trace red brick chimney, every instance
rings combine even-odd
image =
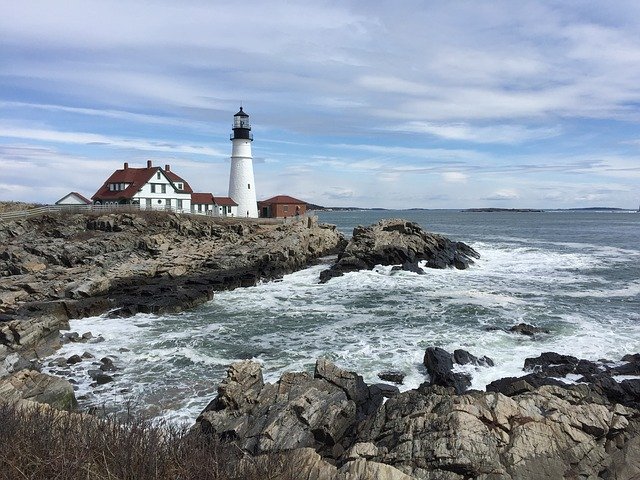
[[[171,165],[167,164],[165,166],[165,171],[170,171],[170,166]]]
[[[153,161],[149,160],[147,162],[147,168],[152,168],[152,162]]]
[[[129,165],[128,162],[124,162],[124,168],[125,170],[128,169]]]

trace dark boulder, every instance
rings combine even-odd
[[[385,371],[377,373],[377,375],[381,380],[388,381],[398,384],[402,384],[405,376],[405,374],[401,372],[395,371]]]
[[[510,332],[528,336],[534,336],[541,333],[548,334],[550,333],[550,330],[544,328],[538,327],[525,323],[521,323],[511,327],[508,331]]]
[[[76,354],[77,355],[73,355],[66,360],[66,363],[70,365],[77,364],[75,363],[80,363],[83,359],[81,356]]]
[[[444,387],[453,387],[458,394],[463,393],[467,388],[471,386],[471,379],[468,374],[457,372],[453,372],[453,368],[454,364],[452,355],[444,349],[437,347],[428,347],[425,352],[423,363],[427,370],[430,376],[432,384]]]
[[[534,373],[520,377],[506,377],[489,383],[486,387],[486,392],[498,392],[510,397],[516,395],[532,391],[544,385],[549,385],[565,387],[568,385],[567,384],[554,378]]]
[[[461,349],[456,349],[453,354],[453,358],[454,362],[460,365],[465,365],[470,364],[476,366],[486,366],[490,367],[495,365],[492,359],[486,356],[481,357],[477,357],[465,350]]]
[[[108,371],[109,372],[115,371],[118,369],[117,368],[110,357],[105,357],[100,360],[100,364],[99,368],[104,372]]]

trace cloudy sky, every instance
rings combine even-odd
[[[253,149],[258,198],[284,193],[327,206],[368,206],[398,208],[535,207],[539,208],[601,206],[637,208],[640,196],[640,1],[627,1],[351,1],[161,1],[5,1],[0,9],[0,199],[51,203],[73,190],[91,197],[109,174],[125,162],[141,166],[149,159],[157,165],[169,164],[198,191],[227,194],[232,117],[241,102],[251,117],[255,139]]]

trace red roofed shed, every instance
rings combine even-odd
[[[260,217],[267,218],[285,218],[295,216],[303,215],[306,213],[307,203],[303,201],[287,195],[278,195],[262,201],[258,202]]]

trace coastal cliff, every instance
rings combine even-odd
[[[288,223],[239,219],[217,219],[160,212],[138,212],[97,215],[65,213],[29,218],[0,224],[0,376],[16,371],[28,360],[52,353],[59,344],[59,329],[68,328],[68,319],[107,313],[113,316],[129,316],[139,312],[158,313],[175,312],[194,307],[211,299],[215,291],[252,285],[263,279],[273,279],[301,268],[318,258],[338,251],[345,241],[335,227],[319,224],[314,217],[291,219]]]

